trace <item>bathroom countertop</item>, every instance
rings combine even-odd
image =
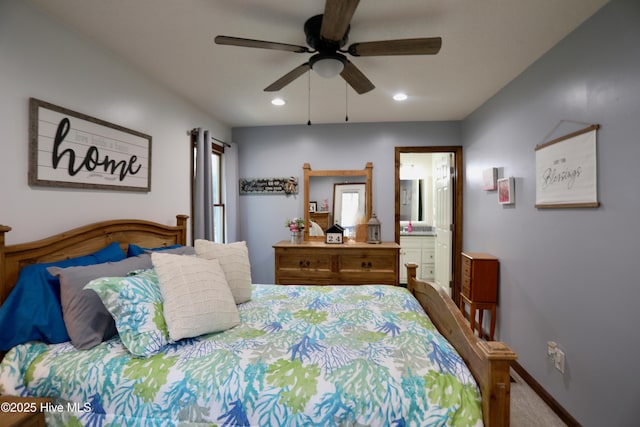
[[[436,235],[435,231],[414,231],[410,232],[406,231],[401,231],[399,236],[414,236],[418,237],[427,236],[434,236]]]

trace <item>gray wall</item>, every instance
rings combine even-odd
[[[313,125],[238,128],[233,129],[233,141],[238,144],[239,177],[244,178],[298,176],[300,183],[298,196],[270,195],[244,195],[239,197],[238,225],[240,240],[247,240],[252,268],[252,278],[255,283],[274,283],[274,257],[272,245],[281,240],[290,238],[283,222],[288,218],[304,215],[303,163],[309,163],[313,170],[336,169],[363,169],[368,161],[373,162],[373,208],[381,222],[382,239],[386,241],[394,241],[394,146],[437,146],[460,145],[460,124],[455,122],[394,123]]]
[[[314,169],[361,169],[368,160],[374,163],[374,206],[382,222],[383,239],[393,240],[393,146],[465,145],[465,249],[491,252],[501,258],[499,336],[519,353],[521,364],[585,426],[625,426],[638,424],[634,406],[640,402],[635,360],[640,351],[640,312],[635,305],[640,299],[636,248],[640,238],[640,228],[634,223],[640,209],[640,143],[638,139],[640,110],[640,4],[637,0],[614,0],[462,123],[345,124],[234,129],[232,140],[238,142],[226,156],[240,167],[226,169],[233,182],[239,177],[302,176],[302,163],[309,162]],[[142,217],[172,224],[175,213],[189,211],[190,202],[185,190],[189,177],[189,150],[183,148],[186,129],[204,125],[226,140],[230,133],[227,127],[155,84],[121,60],[18,0],[0,0],[0,147],[0,180],[3,184],[0,218],[14,229],[7,237],[10,243],[32,240],[86,222],[119,217]],[[151,194],[30,188],[27,184],[28,97],[36,97],[153,135],[154,167]],[[563,120],[601,124],[598,143],[600,209],[536,211],[534,204],[534,145],[583,126],[565,121],[552,135],[548,134]],[[234,184],[227,195],[229,213],[237,212],[237,227],[230,215],[230,240],[248,239],[254,282],[273,282],[273,243],[289,237],[283,223],[286,218],[303,215],[302,187],[298,196],[238,196]],[[504,176],[516,176],[516,206],[500,207],[495,194],[481,191],[480,172],[485,167],[500,167]],[[546,341],[555,339],[568,356],[565,376],[553,369],[546,356]],[[44,207],[48,213],[47,221],[40,221]],[[69,68],[67,61],[83,66]]]
[[[491,252],[501,259],[500,303],[498,312],[499,338],[507,342],[520,356],[519,362],[584,426],[638,426],[638,404],[640,400],[637,369],[640,350],[640,309],[640,281],[638,271],[640,228],[637,223],[640,206],[640,140],[640,2],[614,0],[463,122],[463,135],[466,165],[464,232],[464,250]],[[539,143],[584,127],[571,121],[601,124],[597,145],[600,209],[535,209],[534,147]],[[514,207],[502,207],[497,202],[497,194],[481,190],[481,170],[487,167],[500,167],[504,176],[516,176],[516,203]],[[555,340],[566,353],[566,370],[564,376],[554,369],[546,354],[548,340]],[[563,120],[556,132],[548,134]]]
[[[26,2],[15,0],[0,0],[0,222],[13,228],[7,235],[7,244],[30,241],[95,221],[119,218],[142,218],[173,225],[177,214],[190,214],[191,151],[186,131],[199,126],[211,129],[213,135],[229,140],[231,129],[159,85],[113,54],[74,31],[67,28]],[[43,187],[32,187],[27,184],[29,123],[28,105],[30,96],[153,136],[152,153],[151,191],[147,193]],[[230,161],[226,168],[232,172],[235,167]]]
[[[636,357],[640,352],[638,328],[640,313],[636,306],[640,298],[636,247],[640,239],[640,228],[634,223],[640,209],[639,126],[640,106],[640,1],[614,0],[461,123],[428,123],[356,124],[245,128],[233,130],[233,140],[239,144],[239,177],[285,176],[294,175],[302,178],[302,163],[309,162],[314,169],[362,168],[368,160],[374,163],[374,208],[381,218],[384,240],[393,240],[393,146],[464,144],[465,176],[464,250],[491,252],[501,259],[500,300],[498,315],[498,338],[507,342],[519,355],[519,363],[581,423],[587,426],[636,426],[635,406],[640,400],[640,391],[636,384]],[[586,126],[582,123],[599,123],[602,127],[598,134],[599,209],[535,209],[534,167],[534,146]],[[272,196],[240,196],[239,235],[249,241],[254,282],[273,282],[273,243],[289,237],[283,225],[284,218],[303,215],[302,186],[298,197]],[[501,176],[516,177],[516,206],[499,206],[496,193],[481,190],[481,170],[488,167],[499,167]],[[548,340],[555,340],[566,354],[566,370],[564,376],[554,369],[545,352]]]

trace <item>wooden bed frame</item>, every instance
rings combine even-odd
[[[188,215],[177,215],[177,226],[168,226],[145,220],[119,220],[105,221],[87,225],[32,242],[5,246],[5,233],[11,231],[10,227],[0,225],[0,305],[15,286],[20,269],[29,264],[57,261],[83,255],[94,252],[113,242],[119,242],[125,252],[128,244],[134,244],[144,247],[155,247],[186,243],[187,221]],[[485,342],[475,337],[462,315],[449,296],[443,291],[438,291],[428,283],[416,279],[416,264],[407,264],[409,282],[408,288],[416,297],[441,333],[449,340],[465,360],[481,389],[483,414],[485,426],[509,426],[510,364],[518,356],[501,342]]]
[[[126,254],[128,244],[134,244],[144,247],[158,247],[176,244],[186,245],[188,215],[176,215],[177,226],[169,226],[145,220],[133,220],[129,219],[105,221],[87,225],[77,228],[39,240],[31,242],[5,246],[5,233],[10,231],[11,227],[0,225],[0,304],[2,304],[15,285],[21,268],[31,264],[51,262],[85,255],[96,251],[114,242],[119,242]]]
[[[495,427],[509,426],[510,420],[510,364],[517,359],[517,355],[505,343],[494,341],[483,341],[474,334],[466,320],[446,291],[431,284],[417,279],[416,274],[417,264],[413,263],[406,264],[408,281],[408,289],[425,309],[432,321],[443,336],[454,346],[466,363],[480,387],[482,398],[483,419],[485,426]]]

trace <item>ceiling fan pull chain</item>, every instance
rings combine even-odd
[[[307,125],[310,126],[311,124],[310,116],[311,104],[311,72],[310,70],[312,69],[309,69],[308,74],[308,120]]]
[[[345,80],[345,122],[347,122],[349,121],[348,114],[348,85]]]

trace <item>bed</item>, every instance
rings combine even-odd
[[[107,339],[89,350],[77,350],[69,341],[50,344],[31,342],[12,347],[0,365],[0,394],[50,397],[64,409],[46,413],[47,422],[54,426],[75,423],[82,425],[408,425],[509,425],[509,366],[516,356],[504,343],[479,341],[450,299],[427,283],[415,279],[415,266],[408,265],[409,284],[407,289],[385,285],[312,287],[252,284],[250,300],[237,305],[241,322],[228,330],[156,345],[151,355],[132,354],[122,333]],[[54,262],[94,252],[115,242],[125,251],[131,246],[160,248],[186,244],[186,216],[179,215],[176,227],[140,220],[116,220],[87,225],[39,241],[5,246],[4,235],[11,228],[0,225],[0,303],[5,300],[18,280],[20,270],[29,265]],[[153,269],[140,272],[152,276]]]

